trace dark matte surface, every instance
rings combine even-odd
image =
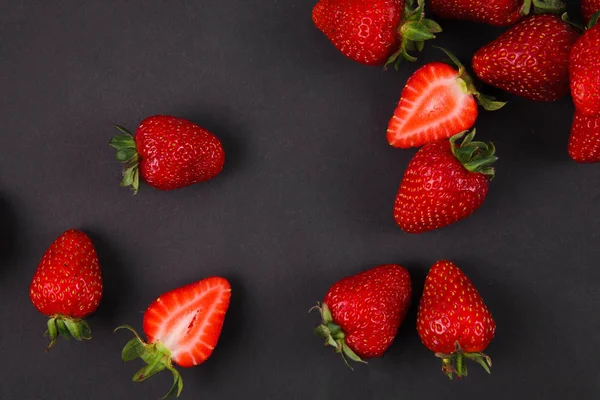
[[[1,399],[156,399],[168,390],[171,377],[165,373],[139,385],[129,381],[139,363],[123,364],[118,354],[130,336],[125,332],[111,333],[117,324],[141,325],[143,309],[162,292],[212,274],[223,275],[232,281],[233,297],[219,346],[207,363],[184,371],[184,399],[462,399],[599,398],[600,386],[597,366],[600,344],[598,309],[600,301],[600,165],[576,165],[567,157],[566,146],[573,106],[567,98],[553,104],[536,104],[508,96],[510,103],[502,112],[481,114],[477,125],[482,139],[494,139],[501,159],[487,201],[472,218],[442,230],[418,236],[403,233],[393,224],[392,205],[403,171],[413,152],[393,149],[385,141],[385,129],[406,78],[422,63],[442,56],[430,46],[418,62],[395,72],[361,66],[342,57],[310,23],[313,0],[291,1],[266,0],[105,2],[4,0],[0,2],[0,119],[2,126],[0,153],[0,309]],[[491,377],[474,367],[466,382],[449,382],[440,374],[438,361],[421,345],[415,330],[414,307],[387,355],[351,372],[310,332],[319,318],[306,312],[338,278],[381,263],[400,263],[411,270],[417,295],[430,265],[441,257],[455,260],[476,284],[498,322],[497,337],[487,351],[495,361]],[[214,131],[225,143],[228,159],[224,173],[211,182],[166,194],[144,186],[136,198],[119,186],[119,168],[107,143],[117,122],[133,129],[142,118],[159,112],[188,118]],[[62,342],[49,354],[44,353],[44,319],[29,302],[28,286],[41,255],[54,238],[71,226],[86,230],[96,243],[105,277],[105,296],[98,312],[90,319],[95,339],[85,344]],[[437,43],[454,51],[463,61],[502,30],[448,21]]]

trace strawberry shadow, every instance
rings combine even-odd
[[[416,329],[416,324],[419,302],[421,297],[426,276],[429,268],[425,262],[409,262],[401,264],[409,271],[411,277],[412,291],[411,302],[409,310],[398,331],[394,344],[391,349],[395,357],[398,356],[402,357],[404,353],[410,350],[408,344],[415,343],[419,340]]]
[[[0,196],[0,277],[7,272],[10,266],[19,255],[21,250],[19,239],[20,236],[17,216],[14,208],[11,202],[4,196]]]
[[[103,296],[99,307],[95,317],[100,320],[103,325],[108,325],[113,328],[116,322],[115,317],[117,308],[125,308],[130,303],[135,291],[132,277],[128,272],[131,270],[123,263],[116,249],[118,246],[107,239],[105,235],[92,228],[83,230],[91,239],[97,252],[102,272],[103,284]]]

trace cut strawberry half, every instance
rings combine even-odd
[[[180,395],[183,385],[181,376],[172,365],[172,362],[182,367],[192,367],[202,363],[212,354],[220,335],[225,315],[230,302],[231,290],[229,282],[223,278],[211,277],[163,294],[150,305],[144,314],[143,329],[148,341],[144,342],[133,328],[127,325],[122,325],[116,329],[126,328],[132,331],[137,336],[125,345],[122,354],[123,361],[129,361],[139,357],[148,364],[134,374],[133,381],[140,382],[167,368],[173,373],[174,381],[171,389],[164,398],[173,394]]]
[[[444,50],[454,63],[458,69],[441,62],[434,62],[427,64],[416,71],[409,79],[402,92],[400,101],[388,125],[387,138],[391,146],[402,148],[417,147],[435,141],[448,138],[463,131],[470,129],[475,123],[478,115],[477,101],[487,110],[496,110],[502,107],[505,103],[496,101],[493,97],[484,96],[475,89],[471,79],[460,62],[450,53]]]

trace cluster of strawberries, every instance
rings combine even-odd
[[[396,109],[388,125],[387,138],[390,145],[401,148],[421,147],[407,166],[396,198],[394,213],[397,224],[408,233],[420,233],[444,227],[469,216],[482,204],[488,192],[488,185],[495,172],[492,165],[497,159],[493,145],[473,140],[479,105],[490,112],[502,108],[505,104],[479,92],[462,64],[450,53],[442,48],[452,63],[431,62],[418,69],[407,81]],[[476,52],[472,59],[473,70],[481,81],[513,94],[535,101],[555,101],[571,92],[576,109],[568,149],[570,157],[577,162],[600,162],[600,43],[600,0],[582,0],[582,14],[587,24],[585,28],[570,21],[561,0],[430,0],[428,5],[432,12],[440,17],[475,21],[496,26],[514,25],[496,39]],[[331,287],[322,304],[317,304],[323,322],[314,331],[345,358],[360,362],[365,358],[380,357],[391,344],[410,304],[411,286],[408,271],[397,265],[383,265],[340,281]],[[424,17],[424,0],[326,0],[320,0],[313,10],[313,22],[344,55],[357,62],[368,65],[399,65],[402,60],[415,61],[409,51],[422,51],[425,42],[443,30],[437,23]],[[491,359],[482,353],[494,337],[496,325],[480,296],[466,276],[451,261],[439,261],[431,269],[427,277],[417,316],[417,330],[423,344],[443,360],[443,372],[451,378],[466,376],[465,358],[475,361],[489,373]]]
[[[484,202],[494,170],[495,146],[474,140],[478,104],[488,110],[497,110],[505,104],[479,92],[465,69],[451,53],[446,52],[454,65],[434,61],[422,67],[409,78],[387,130],[389,144],[402,148],[422,146],[408,165],[395,202],[395,220],[405,232],[420,233],[446,226],[469,216]],[[467,19],[500,26],[517,24],[475,54],[471,65],[481,81],[535,101],[553,101],[567,94],[570,87],[576,110],[569,147],[570,157],[579,162],[600,161],[600,24],[596,24],[600,8],[599,0],[583,0],[583,11],[589,27],[583,33],[556,15],[564,9],[560,0],[430,0],[430,9],[441,17]],[[131,330],[135,337],[126,344],[121,355],[124,361],[140,358],[147,364],[134,375],[134,381],[142,381],[165,369],[173,373],[173,386],[167,395],[182,393],[183,382],[173,363],[185,368],[197,365],[209,358],[217,343],[231,296],[230,282],[220,277],[210,277],[161,295],[146,310],[143,321],[144,341],[130,325],[118,327]],[[391,344],[410,305],[412,291],[409,273],[399,265],[384,265],[344,279],[333,285],[318,308],[323,322],[314,331],[345,358],[357,361],[382,355]],[[140,123],[134,135],[119,125],[120,134],[111,140],[118,160],[124,164],[122,185],[138,193],[140,180],[159,190],[171,190],[208,180],[219,174],[224,167],[225,153],[219,138],[192,122],[169,116],[151,116]],[[416,60],[409,52],[422,51],[425,41],[442,31],[437,23],[424,17],[424,1],[400,0],[322,0],[313,8],[313,21],[345,56],[367,65],[398,65],[403,60]],[[483,352],[495,334],[495,322],[470,280],[450,261],[438,261],[429,272],[419,307],[416,327],[424,344],[443,360],[443,371],[450,377],[467,375],[464,359],[476,361],[488,371],[492,361]],[[91,328],[83,318],[96,311],[102,297],[102,276],[95,248],[86,234],[71,228],[54,241],[43,256],[30,285],[30,299],[40,312],[48,316],[47,331],[52,348],[59,336],[81,340],[91,339]]]
[[[183,367],[193,367],[207,360],[217,344],[231,297],[231,287],[226,279],[219,277],[210,277],[163,294],[148,307],[143,316],[143,328],[147,341],[143,340],[134,329],[127,325],[117,327],[131,330],[135,337],[126,344],[122,352],[122,360],[128,361],[140,358],[147,364],[133,375],[133,381],[140,382],[165,369],[171,371],[174,379],[172,387],[165,397],[175,393],[178,397],[183,389],[183,381],[173,363]],[[81,341],[91,339],[91,328],[83,318],[96,311],[101,301],[103,288],[101,271],[96,251],[89,237],[81,231],[70,229],[58,237],[45,252],[30,284],[30,299],[39,312],[49,317],[46,332],[50,340],[48,350],[53,347],[59,337]]]
[[[358,362],[366,362],[362,359],[382,356],[392,343],[410,307],[412,294],[410,274],[400,265],[389,264],[376,267],[353,276],[347,277],[334,284],[328,291],[323,302],[314,307],[320,311],[322,322],[315,330],[316,334],[325,339],[325,345],[333,346],[349,366],[348,359]],[[467,375],[465,360],[475,361],[490,373],[491,359],[483,353],[494,337],[496,325],[484,302],[472,283],[452,261],[442,260],[433,265],[427,276],[417,315],[417,331],[423,343],[442,360],[442,370],[451,380],[455,373],[459,379]]]
[[[561,0],[430,0],[428,4],[432,12],[440,17],[468,20],[499,26],[514,25],[496,39],[478,50],[472,58],[472,69],[481,81],[513,94],[535,101],[555,101],[571,92],[576,108],[568,149],[570,156],[577,162],[600,162],[600,24],[596,24],[600,5],[599,0],[583,0],[582,9],[587,29],[570,21]],[[479,92],[462,64],[450,53],[444,49],[452,65],[440,62],[428,63],[416,71],[408,80],[388,126],[387,137],[389,144],[399,148],[422,147],[408,165],[396,198],[394,215],[399,226],[409,233],[419,233],[443,227],[469,216],[483,203],[488,191],[488,182],[494,175],[495,147],[491,144],[473,141],[475,129],[466,134],[475,124],[478,114],[478,104],[490,111],[501,109],[505,104]],[[442,28],[424,15],[424,0],[374,0],[321,0],[313,9],[313,22],[344,55],[366,65],[398,65],[401,60],[416,60],[407,51],[423,50],[425,40],[435,38]],[[464,136],[462,144],[456,142]]]

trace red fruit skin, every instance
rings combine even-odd
[[[457,82],[459,72],[446,63],[433,62],[425,65],[417,70],[408,80],[401,94],[401,98],[393,116],[388,123],[387,139],[391,146],[402,148],[418,147],[424,144],[449,137],[469,129],[474,125],[478,115],[477,103],[472,94],[464,93]],[[402,135],[405,130],[412,133]]]
[[[553,101],[568,94],[569,90],[569,54],[572,47],[579,35],[572,27],[557,16],[549,14],[542,14],[528,17],[476,52],[472,60],[473,70],[482,81],[516,95],[536,101]]]
[[[587,30],[577,41],[573,47],[570,56],[570,80],[571,94],[577,111],[588,116],[596,117],[600,117],[600,22],[593,27]]]
[[[523,0],[430,0],[429,3],[430,8],[433,13],[443,18],[452,19],[468,20],[498,26],[503,26],[512,25],[523,17],[520,12],[523,5]]]
[[[150,117],[142,121],[136,131],[135,140],[140,159],[139,164],[140,175],[149,185],[161,190],[171,190],[187,186],[213,178],[223,169],[225,158],[225,152],[219,139],[211,133],[197,125],[186,120],[170,116],[163,116],[159,115]]]
[[[577,112],[574,116],[568,147],[569,156],[575,161],[581,163],[591,163],[600,162],[600,117],[589,117]]]
[[[591,18],[596,12],[600,10],[600,0],[582,0],[581,3],[582,16],[583,16],[585,24],[587,24]]]
[[[54,241],[44,254],[33,277],[30,287],[30,299],[39,312],[50,317],[59,315],[77,318],[82,318],[96,311],[102,298],[102,276],[95,248],[87,235],[80,231],[72,229],[65,232]]]
[[[455,352],[455,345],[457,341],[465,353],[483,352],[494,337],[496,326],[495,322],[479,294],[472,283],[456,265],[450,261],[438,261],[433,266],[427,276],[417,315],[417,331],[424,345],[433,352],[438,353],[450,354]]]
[[[404,0],[320,0],[314,7],[312,13],[312,20],[316,27],[323,32],[328,39],[348,58],[365,65],[383,65],[399,46],[399,38],[398,31],[405,4]]]
[[[325,297],[324,302],[330,308],[334,322],[339,325],[345,333],[346,344],[358,355],[362,358],[369,358],[380,357],[389,347],[393,341],[410,305],[411,293],[411,284],[409,272],[399,265],[389,264],[376,267],[353,276],[347,277],[337,282],[330,288]]]
[[[425,145],[418,151],[410,162],[403,177],[395,202],[394,216],[397,224],[405,231],[409,233],[421,233],[447,226],[471,215],[484,201],[488,193],[489,181],[488,177],[480,173],[474,173],[466,170],[457,158],[453,155],[450,143],[447,139]]]
[[[143,330],[150,344],[160,341],[171,350],[173,361],[178,365],[185,368],[193,367],[202,363],[208,359],[216,346],[220,336],[226,312],[229,306],[231,295],[231,287],[229,282],[221,277],[209,277],[194,283],[186,285],[163,294],[152,303],[144,313],[143,324]],[[188,313],[196,313],[184,337],[172,337],[173,326]]]

